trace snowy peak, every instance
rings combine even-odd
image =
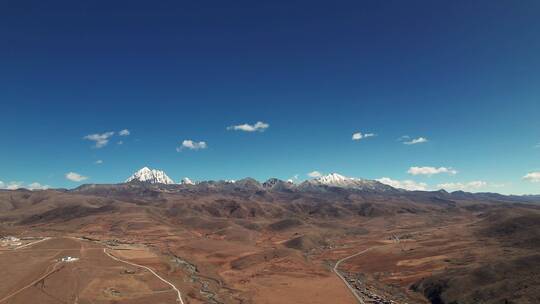
[[[144,167],[139,170],[127,179],[125,183],[129,182],[136,181],[154,184],[174,184],[174,181],[166,175],[164,171],[157,170],[148,168],[149,167]]]
[[[312,181],[314,181],[321,184],[330,185],[339,185],[346,184],[354,180],[353,178],[349,178],[344,176],[337,173],[332,173],[327,175],[316,178]]]
[[[309,186],[326,186],[343,188],[360,190],[379,191],[386,191],[395,190],[391,187],[374,180],[361,179],[357,178],[353,178],[344,176],[337,173],[332,173],[327,175],[315,178],[311,180],[304,182],[304,187]]]
[[[390,186],[386,185],[374,180],[361,179],[357,178],[347,177],[337,173],[330,174],[305,181],[300,184],[296,184],[291,181],[284,181],[274,178],[268,180],[262,184],[251,178],[247,178],[237,181],[225,181],[224,184],[234,184],[236,188],[247,190],[258,190],[295,191],[331,191],[331,188],[340,188],[361,191],[380,192],[397,191]],[[153,184],[176,184],[173,180],[167,176],[164,171],[157,170],[144,167],[136,172],[125,181],[126,183],[133,182],[139,182]],[[202,184],[193,181],[186,176],[178,183],[182,185],[196,186]]]

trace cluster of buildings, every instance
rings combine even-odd
[[[11,246],[18,246],[22,245],[22,243],[20,239],[16,237],[12,236],[6,236],[0,238],[0,246],[4,247]]]

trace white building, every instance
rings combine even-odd
[[[63,262],[73,262],[78,260],[80,258],[77,258],[69,256],[64,256],[66,257],[62,257],[61,260]]]

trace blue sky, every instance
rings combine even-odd
[[[0,4],[0,92],[2,143],[0,149],[0,180],[4,188],[13,183],[27,186],[32,183],[70,188],[86,182],[99,183],[121,182],[142,165],[165,170],[175,181],[185,176],[195,179],[236,179],[249,176],[262,180],[270,177],[306,179],[309,172],[337,172],[350,176],[378,179],[388,177],[393,184],[435,189],[444,184],[449,190],[490,191],[506,193],[540,193],[540,138],[540,1],[451,1],[344,1],[320,3],[309,1],[277,1],[269,3],[211,1],[202,3],[175,1],[155,3],[133,1],[92,3],[20,1]],[[270,125],[259,131],[227,130],[231,126],[260,122]],[[115,132],[100,149],[84,136]],[[199,149],[179,148],[184,140],[206,143]],[[65,176],[70,171],[88,178],[76,183]],[[376,135],[353,141],[353,133]],[[404,143],[422,137],[428,142],[408,145]],[[117,134],[127,128],[129,136]]]

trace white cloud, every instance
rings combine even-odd
[[[390,178],[386,177],[382,177],[382,178],[376,180],[384,184],[389,185],[395,188],[398,188],[412,191],[419,190],[423,191],[427,190],[428,186],[426,183],[420,183],[410,180],[394,180]]]
[[[540,171],[535,171],[537,172],[531,172],[527,174],[523,177],[523,179],[531,182],[540,182]]]
[[[406,145],[412,145],[417,144],[424,143],[428,142],[428,139],[424,137],[417,137],[419,138],[415,138],[407,141],[402,142]]]
[[[23,188],[23,182],[19,182],[13,181],[6,184],[4,184],[3,188],[9,190],[15,190],[21,188]]]
[[[184,149],[196,150],[205,149],[207,148],[207,143],[203,141],[197,142],[196,142],[192,140],[183,140],[183,141],[180,147],[177,147],[177,151],[179,152]]]
[[[106,133],[98,134],[91,134],[83,137],[85,139],[96,142],[95,143],[95,148],[101,148],[107,145],[110,139],[114,134],[114,132],[104,132]]]
[[[426,175],[430,176],[435,174],[446,173],[452,175],[458,174],[457,173],[457,171],[451,168],[443,167],[438,167],[440,168],[425,166],[423,167],[410,167],[408,171],[407,172],[412,175]]]
[[[50,188],[50,186],[46,185],[41,185],[40,183],[36,182],[30,184],[25,186],[23,182],[10,182],[7,184],[3,183],[5,182],[0,181],[0,189],[14,190],[18,189],[23,188],[30,190],[44,190]]]
[[[101,160],[97,160],[93,163],[97,165],[103,164],[103,160],[99,159]]]
[[[362,140],[360,139],[365,139],[367,138],[376,136],[376,134],[372,133],[367,133],[363,134],[360,132],[354,132],[352,136],[352,140],[357,141]]]
[[[11,190],[15,190],[23,187],[23,184],[20,182],[10,182],[6,187],[6,189]]]
[[[122,141],[118,141],[117,144],[119,145],[123,145],[124,142]]]
[[[130,135],[130,131],[128,129],[124,129],[118,132],[120,133],[117,133],[121,136],[126,136]]]
[[[227,127],[227,130],[243,131],[248,132],[255,132],[257,131],[262,132],[269,128],[269,124],[259,121],[254,124],[254,125],[247,124],[236,125]]]
[[[315,178],[320,177],[323,175],[318,171],[311,171],[313,172],[309,172],[307,175],[310,177]]]
[[[71,180],[69,181],[79,182],[83,181],[89,178],[87,177],[74,172],[70,172],[65,174],[66,179]]]
[[[477,181],[473,181],[465,183],[458,182],[452,183],[445,183],[439,184],[436,186],[440,189],[444,189],[448,191],[462,190],[467,191],[477,190],[485,187],[488,186],[488,183],[484,181],[479,180]]]
[[[51,187],[47,185],[43,185],[37,182],[34,182],[25,187],[26,188],[30,190],[45,190]]]

